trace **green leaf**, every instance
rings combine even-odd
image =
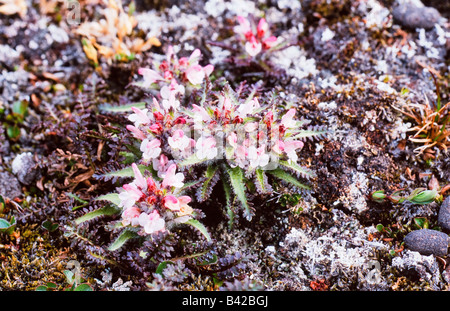
[[[160,263],[156,269],[155,272],[157,274],[163,275],[162,273],[165,268],[170,264],[175,264],[171,261],[164,261]]]
[[[76,195],[72,193],[68,193],[70,192],[66,193],[66,195],[74,199],[80,203],[84,204],[88,204],[89,202],[85,200],[82,199]]]
[[[81,284],[76,287],[75,287],[74,291],[93,291],[93,288],[89,285],[85,283],[83,284]]]
[[[21,116],[25,116],[27,112],[28,105],[26,101],[16,101],[15,103],[14,101],[12,108],[12,112]]]
[[[72,271],[68,270],[64,270],[63,272],[66,277],[66,282],[72,285],[75,281],[75,275]]]
[[[299,166],[298,164],[294,163],[291,161],[285,161],[281,160],[279,163],[283,166],[287,168],[298,175],[299,175],[303,176],[307,178],[316,177],[315,173],[309,169],[304,167]]]
[[[42,285],[37,287],[36,286],[35,291],[47,291],[47,286]]]
[[[180,168],[188,166],[196,165],[207,161],[207,159],[199,159],[196,155],[195,153],[188,158],[179,163],[179,166]]]
[[[7,129],[7,134],[10,139],[15,140],[19,138],[21,134],[20,129],[17,125],[12,125],[14,126],[8,126]]]
[[[57,288],[57,285],[55,283],[51,282],[47,282],[47,287],[50,288]]]
[[[229,218],[228,224],[230,229],[232,229],[232,227],[234,220],[234,215],[235,215],[232,209],[232,198],[231,194],[232,190],[230,185],[227,181],[223,181],[222,183],[223,185],[226,202],[226,206],[227,214]]]
[[[324,129],[317,129],[313,130],[300,130],[297,135],[292,136],[292,139],[301,139],[299,140],[306,138],[319,138],[325,136],[327,133],[328,135],[328,130]]]
[[[113,106],[109,104],[107,104],[99,105],[99,110],[105,112],[120,112],[118,113],[125,112],[130,112],[133,110],[130,108],[135,107],[139,109],[145,109],[146,107],[146,103],[144,102],[138,102],[136,103],[131,103],[123,105],[117,106]]]
[[[113,215],[118,213],[122,210],[112,205],[109,205],[104,207],[90,212],[76,219],[75,222],[78,225],[86,221],[88,221],[101,216],[108,216]]]
[[[14,216],[12,216],[10,221],[9,223],[6,219],[0,218],[0,233],[12,234],[16,226],[16,221]]]
[[[205,179],[202,185],[199,189],[199,194],[198,198],[200,202],[204,201],[209,197],[211,190],[214,185],[212,183],[213,179],[216,174],[219,168],[215,165],[209,165],[205,173]]]
[[[139,235],[134,231],[129,229],[125,229],[117,238],[108,248],[109,251],[114,251],[120,248],[130,239],[137,237]]]
[[[259,168],[255,170],[255,174],[256,178],[255,179],[256,181],[256,185],[259,192],[265,194],[270,193],[272,190],[270,186],[267,182],[267,178],[265,174],[264,170],[263,170]]]
[[[228,174],[229,174],[231,186],[238,199],[241,203],[244,209],[244,216],[247,220],[251,220],[252,216],[252,212],[249,205],[248,204],[246,194],[243,170],[239,167],[234,167],[236,168],[231,168],[227,169]]]
[[[135,177],[134,172],[131,166],[115,171],[112,171],[104,174],[101,176],[108,177],[122,177],[120,178]],[[153,172],[153,168],[150,166],[141,165],[137,165],[138,168],[142,174],[146,171],[144,170],[150,170],[148,171]]]
[[[427,218],[423,217],[416,217],[415,219],[414,217],[414,222],[418,229],[428,229],[429,227],[429,222]]]
[[[119,194],[117,193],[111,193],[103,195],[102,195],[96,198],[95,200],[98,201],[107,201],[112,203],[117,206],[119,205],[120,201]]]
[[[190,219],[184,223],[192,226],[198,230],[204,235],[207,240],[208,241],[212,240],[211,239],[210,235],[207,230],[205,226],[197,220],[195,219]]]
[[[45,229],[49,231],[50,232],[52,232],[56,230],[59,226],[59,225],[60,224],[56,223],[51,222],[53,221],[47,220],[43,222],[41,226]]]
[[[423,190],[426,188],[419,188],[410,193],[412,194],[405,199],[409,201],[410,202],[416,204],[423,204],[421,205],[428,204],[434,202],[437,196],[438,196],[438,192],[436,189],[430,190]]]
[[[215,264],[218,262],[218,256],[215,254],[213,254],[212,258],[208,260],[206,260],[199,264],[196,265],[200,266],[203,266]]]
[[[298,180],[298,179],[285,171],[279,168],[276,168],[278,169],[268,171],[266,172],[282,180],[295,186],[299,188],[309,189],[311,188],[306,185],[305,185],[299,181]]]

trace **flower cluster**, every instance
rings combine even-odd
[[[269,50],[277,45],[278,41],[277,37],[271,35],[268,24],[264,18],[260,19],[257,25],[251,23],[249,19],[247,19],[242,16],[238,16],[237,18],[239,25],[234,27],[234,31],[240,38],[244,45],[245,51],[249,56],[254,57],[261,53],[261,51]]]
[[[178,58],[174,51],[173,47],[169,45],[165,60],[160,63],[155,61],[153,64],[153,69],[147,68],[139,68],[138,73],[143,76],[143,81],[139,83],[136,83],[136,85],[147,89],[158,88],[165,93],[167,93],[168,88],[175,88],[182,94],[184,94],[184,86],[188,85],[195,87],[199,87],[206,77],[212,73],[214,67],[210,64],[203,67],[199,64],[201,53],[199,49],[195,49],[189,57],[184,57]]]
[[[153,168],[158,171],[159,176],[163,177],[168,166],[172,163],[178,164],[187,161],[192,161],[196,162],[225,160],[230,167],[238,166],[243,169],[249,171],[256,169],[273,169],[273,164],[281,159],[296,163],[298,159],[297,153],[303,146],[303,142],[295,138],[303,122],[295,120],[295,109],[290,109],[279,119],[273,107],[261,106],[259,99],[255,97],[242,101],[232,96],[227,91],[216,94],[217,101],[206,101],[201,105],[194,104],[184,109],[179,109],[179,105],[160,104],[154,98],[151,110],[133,108],[134,113],[129,116],[129,120],[135,123],[127,127],[141,142],[141,150],[143,154],[143,160],[148,163],[152,160]],[[170,97],[176,98],[173,94],[177,90],[170,90]]]
[[[123,185],[119,195],[120,201],[118,205],[122,208],[122,225],[141,228],[140,235],[148,235],[166,230],[174,225],[185,222],[193,218],[193,210],[188,204],[192,201],[189,196],[175,196],[173,192],[183,186],[184,175],[181,173],[176,173],[176,165],[172,164],[168,168],[164,178],[160,184],[151,177],[144,178],[137,165],[133,162],[132,166],[135,178],[133,182]]]

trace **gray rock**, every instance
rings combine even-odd
[[[21,196],[22,194],[21,186],[16,177],[10,173],[6,171],[2,172],[0,172],[0,195],[12,199]]]
[[[441,16],[438,10],[432,7],[427,7],[425,6],[421,7],[412,2],[405,1],[394,8],[392,13],[394,18],[395,22],[408,28],[413,29],[420,28],[429,29],[433,28],[436,23],[441,17]]]
[[[434,230],[428,229],[423,229],[409,232],[404,239],[405,245],[410,250],[419,252],[420,254],[427,255],[446,256],[448,252],[448,249],[450,241],[450,237],[446,234],[442,232]]]
[[[38,172],[36,168],[36,164],[34,161],[32,153],[28,152],[24,153],[18,155],[13,161],[11,166],[12,170],[12,173],[16,175],[18,179],[22,184],[29,185],[34,181],[37,176]]]
[[[450,231],[450,196],[448,196],[441,205],[438,216],[438,222],[439,226],[441,226],[444,231]]]

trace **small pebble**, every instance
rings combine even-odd
[[[36,168],[36,164],[34,161],[33,156],[31,152],[27,152],[18,155],[14,160],[11,165],[12,173],[16,175],[18,180],[22,183],[26,185],[30,185],[35,179],[38,173]]]
[[[438,216],[438,223],[441,228],[445,231],[450,231],[450,196],[448,196],[441,205]]]
[[[448,249],[450,241],[450,237],[446,234],[442,232],[434,230],[428,229],[421,229],[419,230],[413,231],[407,234],[404,240],[406,248],[407,248],[413,251],[416,251],[423,255],[427,255],[446,256],[448,252]]]
[[[420,7],[411,2],[405,2],[400,4],[394,8],[392,13],[395,21],[399,24],[411,29],[421,28],[428,29],[432,29],[441,17],[441,16],[438,10],[432,7],[425,7],[427,6]]]

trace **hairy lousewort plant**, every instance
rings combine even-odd
[[[134,124],[127,127],[141,142],[142,160],[143,164],[152,166],[160,178],[165,178],[168,169],[175,164],[181,169],[193,166],[205,167],[202,180],[196,183],[201,185],[198,189],[197,196],[200,202],[206,200],[218,179],[222,179],[228,202],[232,202],[229,196],[232,188],[243,207],[245,217],[250,220],[253,213],[247,201],[245,179],[253,180],[259,193],[270,193],[271,189],[266,172],[301,188],[309,188],[285,171],[291,171],[305,177],[315,176],[310,170],[298,165],[298,153],[304,145],[303,138],[321,138],[327,131],[322,129],[301,129],[308,121],[295,119],[296,109],[290,109],[281,115],[272,104],[260,103],[260,99],[251,95],[245,100],[236,97],[230,87],[226,85],[221,92],[212,93],[210,97],[204,95],[201,101],[189,107],[181,108],[176,97],[180,95],[176,88],[169,89],[168,100],[163,100],[161,104],[154,98],[150,109],[133,108],[134,113],[128,117]]]
[[[166,59],[160,63],[156,62],[153,62],[153,69],[149,68],[139,68],[139,74],[143,76],[143,81],[134,84],[145,89],[160,89],[162,98],[166,94],[168,95],[169,88],[176,88],[180,94],[184,94],[185,90],[185,87],[192,88],[199,88],[205,78],[211,74],[214,68],[211,64],[202,67],[199,63],[202,55],[200,49],[195,49],[189,57],[184,57],[178,58],[174,51],[173,47],[169,45],[166,56]]]
[[[276,36],[271,35],[269,26],[264,17],[260,19],[257,25],[252,19],[248,19],[242,16],[238,16],[237,19],[239,25],[234,27],[234,31],[238,36],[247,55],[251,57],[255,57],[261,54],[266,51],[271,50],[279,44],[278,39]]]
[[[189,204],[192,200],[189,196],[181,195],[184,177],[183,173],[176,172],[176,165],[173,164],[168,167],[163,179],[160,182],[147,175],[148,171],[143,167],[138,167],[134,162],[131,167],[132,174],[129,169],[125,169],[119,174],[124,177],[133,175],[134,179],[131,183],[125,184],[119,189],[119,193],[112,193],[98,197],[97,200],[102,200],[112,202],[117,208],[111,212],[111,209],[103,209],[104,213],[121,213],[121,220],[115,225],[115,229],[123,227],[123,231],[116,240],[108,249],[114,251],[119,248],[129,239],[141,236],[151,238],[152,235],[171,230],[179,224],[189,224],[201,231],[208,240],[210,239],[209,235],[204,227],[197,219],[199,216]],[[75,220],[77,224],[89,219],[89,213]],[[90,214],[96,213],[95,216],[101,214],[102,210],[96,210]],[[144,174],[140,171],[143,170]]]

